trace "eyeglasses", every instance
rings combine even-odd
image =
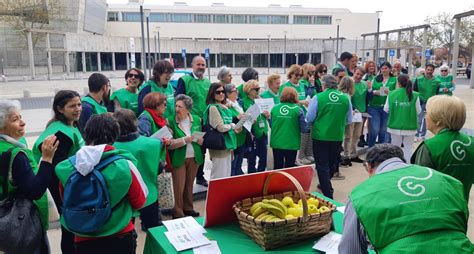
[[[134,78],[139,79],[139,75],[137,74],[128,74],[128,76],[126,77],[130,78]]]
[[[304,76],[300,73],[295,73],[294,76],[297,77],[301,77]]]
[[[447,72],[449,70],[441,70],[441,72]]]
[[[232,89],[230,93],[238,92],[237,91],[235,88],[233,91]]]
[[[224,90],[219,90],[215,91],[215,94],[217,95],[224,94]]]
[[[308,73],[310,76],[315,74],[315,71],[310,71],[312,72],[308,72]]]
[[[327,70],[320,70],[319,73],[327,73]]]

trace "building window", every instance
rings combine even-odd
[[[138,12],[123,12],[122,15],[122,21],[129,22],[140,22],[140,13]]]
[[[311,16],[294,16],[294,22],[292,23],[297,24],[311,24]]]
[[[331,24],[332,22],[331,23],[332,19],[331,16],[316,16],[315,19],[315,24]]]
[[[166,22],[166,14],[164,13],[151,13],[150,16],[150,22]]]
[[[117,12],[108,12],[107,21],[119,21],[118,17],[119,13]]]
[[[254,54],[253,57],[253,67],[268,67],[268,55],[266,54]]]
[[[250,23],[255,24],[266,24],[270,23],[268,21],[268,16],[264,15],[251,15],[250,18]]]
[[[271,24],[288,24],[288,16],[270,16],[271,20]]]
[[[214,15],[214,23],[229,23],[228,21],[229,19],[227,15]]]
[[[270,54],[270,67],[275,68],[280,68],[282,67],[283,55],[281,54]],[[267,56],[268,58],[268,55]]]
[[[218,61],[218,65],[219,67],[222,66],[233,67],[233,55],[231,54],[224,54],[221,53],[217,54]]]
[[[246,15],[232,15],[232,23],[237,24],[242,24],[247,23],[247,19]]]
[[[235,54],[235,67],[249,67],[251,64],[251,55],[249,54]]]
[[[192,15],[190,14],[182,14],[174,13],[172,14],[171,15],[171,22],[182,23],[191,23],[192,21]]]
[[[210,20],[210,15],[206,14],[194,14],[194,22],[197,23],[211,23]]]

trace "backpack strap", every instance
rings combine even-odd
[[[1,199],[5,198],[8,194],[8,183],[9,169],[13,148],[8,149],[8,150],[1,154],[0,159],[0,174],[4,179],[4,181],[2,185],[2,195]]]
[[[120,155],[114,155],[106,158],[99,162],[94,168],[94,170],[98,170],[100,171],[113,162],[120,159],[126,159],[124,156]],[[70,164],[71,163],[75,168],[76,160],[76,155],[69,157]]]

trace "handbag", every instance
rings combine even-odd
[[[217,129],[213,128],[208,124],[207,124],[202,127],[202,128],[205,133],[205,134],[203,138],[203,144],[202,146],[207,149],[216,150],[225,150],[226,148],[224,136],[224,133],[219,132]]]
[[[2,191],[3,196],[0,202],[0,251],[8,253],[32,253],[40,247],[43,236],[43,231],[38,210],[35,204],[29,199],[15,193],[8,193],[9,165],[12,152],[12,148],[3,153],[0,159],[0,173],[4,180],[2,185],[3,193]]]
[[[174,207],[174,198],[173,185],[171,173],[167,172],[162,172],[162,173],[158,175],[157,182],[159,194],[158,199],[160,209],[169,209]]]

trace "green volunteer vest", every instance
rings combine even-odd
[[[236,89],[237,89],[239,93],[238,95],[240,99],[243,99],[247,97],[247,95],[244,91],[244,83],[240,84],[239,87],[238,85]]]
[[[347,68],[338,62],[338,63],[335,64],[331,70],[331,73],[329,73],[335,76],[337,75],[334,72],[335,70],[339,68],[340,69],[346,70],[345,71],[346,76],[349,76],[349,72],[348,72]]]
[[[430,79],[426,79],[425,76],[421,76],[416,79],[420,100],[426,103],[428,99],[433,96],[436,95],[438,87],[439,87],[440,81],[434,77]]]
[[[171,160],[173,168],[176,169],[180,167],[184,164],[186,157],[186,145],[184,146],[173,150],[169,150],[171,156]],[[173,116],[168,119],[169,126],[173,134],[173,139],[176,139],[186,137],[186,133],[180,128],[175,116]],[[194,153],[194,159],[197,165],[200,165],[204,163],[204,159],[202,151],[201,146],[195,142],[192,142],[192,145]],[[192,119],[191,130],[191,134],[195,132],[202,132],[201,119],[195,115],[191,115]]]
[[[67,125],[60,121],[54,121],[48,125],[42,134],[38,138],[33,146],[32,150],[35,160],[39,163],[42,155],[40,150],[40,146],[47,137],[54,134],[58,132],[58,131],[66,135],[72,142],[72,146],[68,153],[68,157],[73,155],[84,145],[84,141],[80,132],[77,127]]]
[[[209,109],[211,106],[215,106],[218,110],[222,118],[224,124],[231,124],[232,122],[232,114],[230,110],[228,109],[224,109],[221,105],[217,104],[210,104],[205,110],[203,120],[204,124],[209,124]],[[227,149],[230,150],[235,150],[237,147],[237,141],[236,136],[234,130],[230,129],[228,132],[224,133],[225,144]]]
[[[110,96],[111,101],[117,100],[122,108],[128,109],[132,110],[137,116],[138,112],[138,95],[137,93],[133,93],[129,91],[125,88],[122,88],[112,93],[111,98]]]
[[[307,80],[303,78],[299,80],[299,85],[302,85],[306,88],[311,86],[310,82]]]
[[[259,138],[268,133],[268,122],[266,118],[263,114],[260,114],[257,118],[255,123],[252,126],[252,131],[255,137],[255,138]],[[243,110],[245,111],[253,105],[255,104],[255,101],[249,98],[250,97],[246,97],[242,100],[243,104]]]
[[[236,133],[236,137],[237,147],[241,147],[245,142],[247,134],[247,132],[245,128],[242,128],[242,130],[240,133]],[[233,118],[235,118],[240,114],[235,108],[231,107],[229,109],[231,112]]]
[[[139,118],[143,117],[147,118],[150,122],[151,123],[152,131],[151,135],[152,135],[157,132],[161,128],[157,126],[153,118],[147,110],[144,110],[140,116]]]
[[[202,118],[205,110],[207,106],[206,103],[206,98],[211,84],[209,79],[205,78],[198,80],[194,78],[194,77],[190,75],[185,76],[181,77],[185,84],[185,88],[186,94],[192,98],[193,102],[193,107],[191,113],[198,116]]]
[[[164,115],[165,118],[167,118],[173,115],[174,115],[175,109],[175,101],[174,90],[171,84],[168,84],[166,88],[162,86],[159,86],[156,82],[152,80],[148,80],[141,88],[140,90],[141,90],[148,86],[151,86],[151,92],[159,92],[163,94],[167,97],[167,106]],[[186,93],[189,94],[188,88],[186,86]],[[207,96],[207,91],[206,94]]]
[[[274,102],[275,106],[276,105],[280,103],[280,97],[281,95],[279,91],[277,94],[273,94],[273,92],[269,89],[260,94],[260,97],[263,98],[272,98]]]
[[[317,140],[328,141],[342,141],[344,138],[344,133],[347,120],[347,113],[349,110],[350,104],[349,97],[345,94],[335,89],[326,89],[325,91],[316,95],[317,97],[318,109],[316,118],[313,124],[312,138]]]
[[[464,192],[467,200],[469,200],[469,196],[470,190],[474,181],[474,138],[458,132],[444,129],[433,137],[424,141],[424,143],[429,151],[430,151],[431,159],[435,169],[441,172],[452,176],[462,182],[464,186]]]
[[[388,97],[389,108],[388,121],[388,127],[392,129],[399,130],[417,130],[418,126],[417,121],[416,102],[418,98],[418,92],[413,92],[411,101],[409,101],[405,88],[398,88],[390,93]]]
[[[454,86],[453,83],[453,76],[451,75],[444,76],[438,75],[436,78],[440,81],[439,94],[441,94],[452,95],[452,91],[449,90],[449,88],[450,89]],[[444,88],[448,89],[448,90],[447,92],[444,92]]]
[[[145,207],[157,201],[158,194],[157,183],[158,172],[160,160],[162,152],[161,143],[160,141],[156,139],[143,136],[139,136],[138,138],[132,141],[126,142],[115,142],[113,146],[119,149],[130,152],[137,160],[137,168],[141,175],[149,191],[146,202],[144,206]]]
[[[299,122],[299,118],[300,106],[296,104],[292,103],[280,103],[272,108],[271,113],[272,124],[271,133],[270,146],[277,149],[296,150],[300,149],[301,136]]]
[[[102,153],[102,159],[118,154],[128,158],[116,160],[101,171],[107,185],[109,193],[109,198],[112,209],[111,215],[108,221],[102,227],[99,231],[92,234],[75,234],[82,237],[100,237],[109,236],[117,233],[124,229],[129,223],[132,217],[132,207],[127,196],[130,187],[132,182],[132,176],[130,167],[127,160],[132,161],[136,166],[136,161],[132,154],[126,151],[118,149]],[[69,160],[65,160],[56,166],[55,171],[58,178],[63,187],[64,187],[68,179],[74,172],[76,170]],[[60,223],[67,229],[63,216],[61,216]]]
[[[86,102],[90,104],[92,106],[93,112],[94,115],[107,113],[107,108],[101,104],[100,104],[91,97],[88,95],[82,98],[82,102]]]
[[[389,91],[391,91],[395,90],[397,82],[397,78],[395,77],[390,77],[387,81],[385,85],[381,82],[376,81],[375,77],[373,80],[372,89],[373,91],[380,90],[380,88],[384,87],[388,87]],[[369,106],[372,107],[382,107],[385,105],[387,97],[386,95],[384,96],[374,95],[372,99],[372,100],[369,101]]]
[[[34,158],[32,152],[27,149],[23,149],[5,141],[0,140],[0,155],[5,152],[12,148],[10,161],[9,164],[9,177],[12,178],[12,165],[15,158],[19,152],[23,152],[28,158],[30,167],[36,175],[39,169],[38,164]],[[48,216],[49,218],[48,209],[48,203],[46,191],[41,197],[41,198],[37,200],[32,200],[38,209],[39,214],[42,226],[44,231],[48,230],[49,225]],[[8,193],[14,192],[18,188],[12,184],[11,179],[5,179],[0,175],[0,197],[3,197],[4,193],[2,188],[4,181],[8,181]]]
[[[461,183],[455,179],[428,168],[414,165],[400,169],[375,175],[357,186],[349,195],[357,215],[365,230],[371,243],[379,253],[438,253],[442,250],[448,253],[470,253],[471,243],[466,236],[468,215],[468,211]]]
[[[291,87],[295,89],[297,93],[299,101],[306,100],[306,95],[305,86],[300,84],[297,86],[289,81],[288,81],[286,82],[280,86],[279,92],[280,96],[282,92],[285,87]]]
[[[355,83],[355,88],[353,96],[352,94],[351,100],[353,107],[359,111],[359,112],[363,113],[367,112],[367,106],[366,101],[367,97],[368,89],[367,85],[365,81],[360,81],[359,83]]]

